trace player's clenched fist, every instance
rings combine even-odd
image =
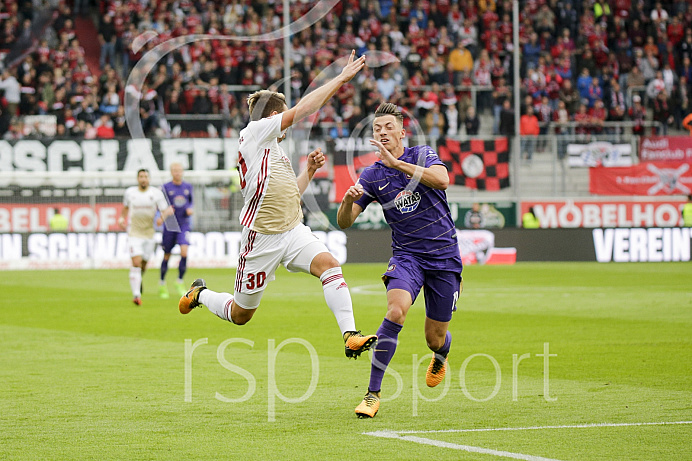
[[[317,148],[311,152],[308,156],[307,163],[308,169],[315,171],[325,165],[326,159],[320,148]]]
[[[346,192],[344,196],[343,201],[352,203],[357,200],[363,195],[364,191],[362,186],[358,182],[356,184],[350,187]]]

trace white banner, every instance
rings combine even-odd
[[[227,170],[236,167],[238,148],[238,140],[234,138],[195,138],[191,139],[140,139],[118,140],[26,140],[13,141],[0,140],[0,172],[27,171],[45,172],[82,171],[137,171],[140,167],[154,171],[167,170],[172,163],[180,162],[186,170]]]
[[[129,267],[131,263],[127,234],[122,232],[108,232],[104,233],[40,233],[22,234],[14,233],[0,234],[0,270],[51,269],[108,269]],[[241,232],[190,232],[188,237],[190,244],[188,251],[188,267],[223,268],[236,268],[240,248]],[[341,231],[319,232],[312,232],[325,244],[341,265],[347,261],[346,235]],[[163,251],[160,245],[162,235],[158,232],[155,236],[158,245],[155,255],[150,262],[150,267],[159,266],[163,256]],[[176,246],[173,251],[172,264],[176,264],[180,249]]]
[[[623,228],[619,229],[593,229],[593,238],[597,262],[657,262],[690,261],[690,228],[650,228],[646,229],[636,228]]]
[[[568,165],[571,167],[595,167],[599,166],[612,167],[625,167],[633,165],[632,152],[632,148],[630,144],[613,144],[609,142],[594,142],[587,144],[568,144],[567,148],[568,158]]]

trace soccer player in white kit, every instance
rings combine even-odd
[[[128,232],[129,248],[132,264],[129,275],[134,304],[141,305],[141,291],[142,279],[148,261],[153,254],[156,246],[154,238],[154,219],[158,209],[164,220],[173,213],[173,207],[169,205],[161,189],[149,187],[150,178],[148,170],[140,169],[137,174],[138,186],[129,187],[124,194],[123,207],[118,223],[121,228],[125,231],[128,215],[130,219]]]
[[[238,167],[244,204],[240,217],[243,230],[234,293],[218,293],[208,289],[203,279],[196,279],[191,288],[179,301],[179,311],[185,315],[202,303],[221,319],[240,325],[247,323],[256,311],[267,283],[275,278],[275,269],[282,263],[289,271],[310,273],[320,279],[327,304],[334,314],[343,337],[347,357],[357,357],[376,341],[376,335],[363,335],[356,329],[350,294],[338,262],[328,250],[302,222],[300,198],[317,169],[325,164],[325,156],[319,148],[308,155],[306,170],[296,177],[288,157],[278,143],[284,139],[287,128],[320,109],[342,85],[351,80],[365,65],[365,57],[356,58],[353,51],[340,75],[302,98],[295,107],[288,109],[283,94],[265,90],[256,92],[248,97],[251,122],[240,132]]]

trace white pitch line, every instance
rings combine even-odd
[[[597,423],[577,425],[565,425],[543,426],[519,427],[491,428],[461,429],[433,430],[421,431],[392,431],[398,434],[416,434],[439,433],[456,433],[479,432],[506,431],[538,430],[545,429],[566,429],[585,428],[608,427],[650,426],[661,425],[675,425],[692,424],[692,421],[675,421],[673,422],[648,422],[626,423]]]
[[[362,294],[379,295],[385,293],[384,285],[381,283],[377,284],[372,284],[368,285],[354,286],[350,287],[350,291],[353,293]]]
[[[675,425],[692,424],[692,421],[675,421],[671,422],[649,422],[627,423],[599,423],[576,425],[564,425],[520,427],[490,428],[438,430],[418,431],[384,431],[366,432],[362,434],[376,437],[396,439],[445,448],[460,450],[475,453],[485,454],[514,459],[518,459],[528,461],[560,461],[555,459],[489,449],[478,447],[457,444],[408,435],[400,435],[403,434],[423,434],[446,433],[458,433],[504,431],[540,430],[543,429],[565,429],[611,427],[655,426],[666,425]]]
[[[364,434],[378,437],[391,438],[402,440],[444,448],[449,448],[474,453],[484,454],[507,458],[516,459],[527,461],[560,461],[555,459],[509,452],[489,449],[478,447],[457,444],[441,441],[412,436],[401,436],[395,432],[385,431],[380,431],[376,432],[370,432]]]

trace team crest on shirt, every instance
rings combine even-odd
[[[412,192],[407,190],[403,190],[395,197],[394,202],[397,209],[402,213],[409,213],[415,210],[418,206],[420,202],[421,198],[420,193],[416,192]]]
[[[387,269],[387,272],[389,272],[393,271],[396,267],[396,265],[394,264],[390,264]]]

